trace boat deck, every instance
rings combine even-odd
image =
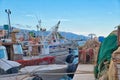
[[[93,72],[94,65],[92,64],[79,64],[77,68],[76,73],[73,78],[73,80],[95,80]]]

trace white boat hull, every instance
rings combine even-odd
[[[11,75],[13,74],[5,75],[0,75],[0,80],[10,80],[8,79],[15,80],[22,80],[20,79],[25,80],[32,80],[33,78],[33,76],[28,75],[31,74],[35,73],[36,74],[44,80],[59,80],[65,75],[60,73],[65,73],[67,68],[67,65],[62,65],[52,64],[50,65],[46,65],[32,66],[28,66],[21,69],[19,73],[15,74]]]

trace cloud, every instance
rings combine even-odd
[[[89,32],[82,32],[74,31],[72,32],[79,35],[83,35],[88,36]]]
[[[24,16],[31,17],[35,17],[35,15],[28,14]]]

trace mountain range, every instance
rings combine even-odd
[[[85,41],[89,39],[89,37],[88,36],[80,35],[70,32],[67,32],[59,31],[60,34],[67,39],[78,40]],[[21,30],[20,31],[20,33],[25,33],[25,34],[29,32],[31,32],[35,33],[36,37],[38,34],[38,32],[34,30],[21,29],[17,27],[18,28],[14,27],[13,28]],[[50,31],[46,31],[43,33],[39,32],[39,35],[41,35],[41,34],[46,36],[47,35],[51,32]],[[4,29],[3,28],[3,26],[0,26],[0,30]]]

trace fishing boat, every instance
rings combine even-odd
[[[28,80],[29,77],[30,79],[31,80],[37,76],[41,77],[44,80],[48,80],[49,77],[49,80],[59,80],[64,74],[62,73],[65,73],[67,68],[67,65],[65,64],[53,64],[43,65],[39,65],[40,62],[42,61],[46,61],[47,58],[39,59],[40,61],[38,64],[37,61],[39,60],[35,59],[37,60],[30,60],[28,63],[27,61],[22,64],[18,63],[20,61],[16,61],[8,60],[8,54],[5,47],[4,46],[0,46],[0,80],[6,80],[10,78],[13,80],[17,80],[15,79],[19,80],[23,79],[24,80]],[[34,64],[32,64],[33,62]],[[35,64],[36,62],[37,64]],[[54,75],[51,75],[52,74]]]
[[[37,54],[36,58],[39,57],[37,58],[41,57],[40,58],[47,56],[52,56],[56,57],[55,59],[56,63],[60,63],[61,62],[57,60],[60,58],[62,62],[65,62],[65,59],[67,55],[70,55],[68,54],[72,51],[71,50],[77,49],[78,45],[79,44],[75,41],[69,40],[62,36],[61,35],[58,31],[59,26],[60,24],[60,20],[56,25],[51,28],[51,30],[48,35],[44,36],[46,35],[42,35],[45,34],[45,29],[40,29],[41,35],[39,38],[37,43],[36,44],[32,43],[29,41],[28,41],[27,45],[24,45],[28,47],[28,53],[29,51],[32,55],[33,51],[32,53],[33,49],[31,48],[35,47],[35,49],[38,49],[36,51],[38,55]],[[39,32],[38,30],[38,35],[40,35]],[[34,42],[33,40],[32,42]],[[24,59],[26,59],[25,57]]]
[[[1,72],[0,78],[1,80],[5,80],[9,78],[11,77],[12,78],[12,80],[16,80],[16,76],[16,74],[18,78],[18,75],[20,79],[24,76],[28,75],[30,76],[32,74],[29,73],[33,73],[32,76],[32,78],[37,77],[33,75],[36,75],[42,77],[43,80],[48,80],[48,78],[49,76],[49,80],[58,80],[63,76],[66,71],[67,67],[67,63],[66,65],[65,62],[66,57],[69,53],[71,49],[76,49],[77,45],[77,44],[72,41],[65,40],[65,39],[61,41],[60,37],[58,36],[61,35],[57,32],[60,22],[58,22],[57,25],[52,28],[52,30],[48,35],[41,38],[39,42],[39,44],[33,44],[25,45],[28,47],[28,51],[30,50],[29,48],[38,45],[40,49],[40,53],[38,55],[31,58],[28,58],[28,56],[24,56],[24,53],[20,42],[19,44],[15,39],[15,33],[17,32],[13,32],[12,36],[12,40],[4,40],[0,46],[1,47],[0,50],[1,54],[0,55],[0,59],[1,63],[5,63],[2,65],[0,65],[0,74]],[[46,63],[44,65],[41,63],[44,63],[44,62],[47,62],[47,65]],[[15,75],[14,77],[12,77],[11,76],[11,75]],[[60,64],[60,62],[63,63],[65,64]],[[59,64],[54,64],[55,62]],[[7,76],[5,77],[3,79],[3,76]],[[46,77],[47,74],[48,77]],[[41,64],[42,64],[43,65],[39,65]],[[8,67],[3,67],[6,66]],[[54,75],[49,75],[52,74]],[[20,76],[21,74],[22,76]],[[37,48],[38,50],[38,47]]]
[[[41,28],[41,26],[39,25],[38,27],[42,33],[42,36],[38,36],[38,40],[34,39],[36,37],[29,37],[33,40],[24,40],[29,42],[27,43],[29,44],[22,46],[22,43],[24,43],[24,41],[19,42],[16,38],[16,33],[20,32],[19,31],[12,29],[10,21],[10,16],[11,12],[9,9],[4,11],[8,14],[8,17],[9,25],[7,25],[7,33],[5,34],[3,30],[2,33],[4,35],[0,35],[0,38],[4,38],[2,39],[0,40],[1,44],[0,42],[0,80],[9,80],[7,79],[15,80],[19,80],[17,79],[23,80],[27,77],[29,76],[34,78],[43,76],[42,77],[43,80],[48,80],[49,77],[49,80],[58,80],[65,74],[59,74],[61,73],[65,73],[66,71],[67,65],[65,64],[53,64],[55,60],[55,58],[58,59],[57,55],[58,56],[61,56],[61,58],[60,60],[64,62],[65,60],[65,57],[63,57],[71,51],[68,50],[75,49],[77,46],[76,42],[72,41],[70,41],[62,37],[63,38],[60,38],[61,36],[59,32],[58,31],[59,26],[60,22],[60,21],[53,27],[52,28],[49,34],[46,36],[43,35],[46,30]],[[24,52],[24,48],[22,47],[27,47],[27,53],[29,53],[31,57],[32,54],[32,57],[33,58],[27,58],[27,57]],[[47,62],[47,64],[45,65],[39,65],[43,62]],[[53,73],[56,76],[49,76],[49,75]],[[10,39],[4,39],[5,36]],[[35,53],[37,53],[37,55],[33,55]],[[48,78],[46,75],[48,74]],[[39,23],[40,24],[40,21],[38,21]],[[24,33],[23,36],[25,36]],[[58,74],[58,75],[55,74],[59,73]],[[4,27],[6,27],[5,25]],[[29,36],[28,34],[27,36]],[[63,58],[64,60],[62,60]],[[31,80],[33,80],[32,78]],[[23,76],[25,77],[22,77]],[[18,77],[20,78],[17,78]]]
[[[52,64],[50,65],[43,65],[31,66],[27,66],[21,69],[18,73],[10,74],[0,75],[0,80],[6,80],[10,78],[13,80],[35,80],[33,79],[37,77],[42,78],[38,80],[42,80],[49,80],[47,79],[52,80],[59,80],[64,76],[66,71],[67,65],[60,65],[56,64]]]

